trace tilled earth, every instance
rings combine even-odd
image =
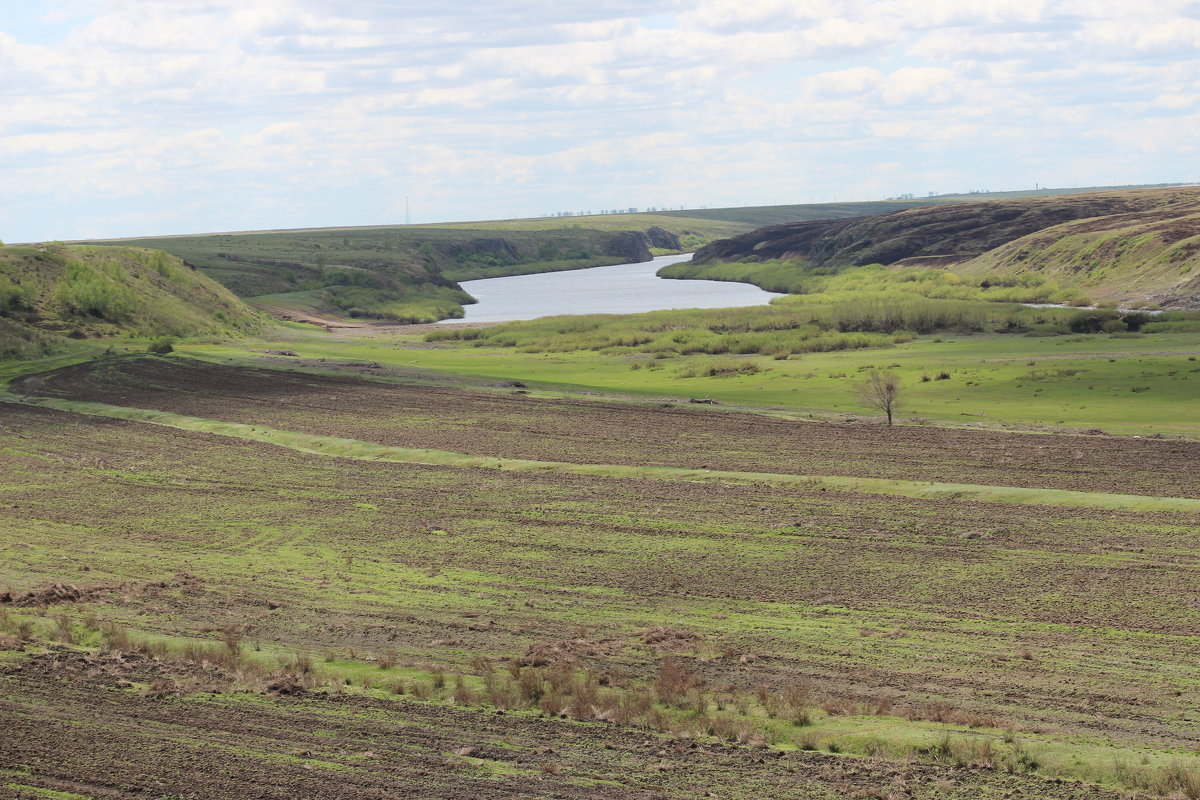
[[[717,485],[346,461],[211,435],[30,407],[6,406],[2,426],[11,446],[0,454],[7,485],[0,499],[0,540],[13,602],[58,584],[74,584],[118,618],[138,628],[203,637],[234,626],[248,639],[307,650],[397,651],[408,660],[464,662],[471,652],[511,658],[540,642],[566,642],[597,668],[645,679],[660,654],[640,643],[641,631],[666,622],[701,634],[695,667],[713,685],[755,689],[801,674],[831,697],[885,697],[910,706],[943,701],[1022,724],[1195,745],[1200,732],[1187,709],[1198,700],[1200,607],[1195,604],[1200,523],[1194,515],[1137,513],[870,496],[814,489]]]
[[[554,653],[623,682],[647,681],[666,652],[681,660],[713,689],[752,692],[801,677],[827,702],[893,703],[899,713],[935,703],[994,718],[1021,731],[1188,753],[1199,744],[1200,519],[1193,515],[892,497],[838,491],[376,463],[318,456],[231,438],[26,406],[0,404],[0,613],[97,614],[140,631],[215,640],[225,630],[276,651],[377,660],[385,650],[416,669],[436,662],[462,672],[475,653],[494,659]],[[148,696],[139,687],[181,667],[131,657],[121,661],[56,650],[0,660],[0,796],[35,797],[33,786],[91,797],[653,797],[1108,798],[1100,790],[990,772],[676,741],[625,728],[350,694]],[[950,481],[1195,497],[1200,443],[801,423],[708,409],[532,399],[504,389],[415,386],[216,366],[183,359],[116,358],[27,380],[22,390],[407,446],[511,457]]]
[[[661,736],[610,725],[571,723],[542,717],[401,700],[391,701],[351,695],[279,697],[247,694],[153,697],[136,687],[166,673],[179,678],[179,669],[141,656],[91,656],[53,651],[0,665],[0,797],[37,798],[39,789],[100,798],[410,798],[462,800],[490,797],[655,800],[674,798],[769,798],[812,800],[858,797],[969,800],[1018,797],[1051,800],[1115,800],[1130,797],[1071,782],[951,766],[909,764],[800,752],[787,753]]]
[[[185,359],[133,358],[115,358],[71,367],[16,384],[15,391],[170,411],[184,414],[371,441],[388,445],[447,450],[481,455],[590,463],[662,465],[742,471],[861,476],[1165,496],[1195,497],[1199,488],[1200,442],[1125,437],[1035,434],[906,426],[890,429],[874,423],[801,423],[676,403],[632,404],[576,400],[536,400],[508,391],[481,391],[441,386],[384,384],[351,377],[331,377],[279,370],[232,367]]]

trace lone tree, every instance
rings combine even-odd
[[[901,385],[899,376],[890,371],[872,370],[858,385],[859,394],[864,405],[881,410],[886,414],[889,427],[893,424],[893,414],[900,406]]]

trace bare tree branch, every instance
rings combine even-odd
[[[899,376],[890,371],[872,370],[857,386],[862,401],[864,405],[881,410],[886,414],[889,426],[893,425],[893,413],[900,407],[901,385]]]

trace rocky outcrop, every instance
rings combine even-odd
[[[443,253],[454,259],[461,259],[470,255],[488,255],[517,262],[521,257],[518,248],[510,241],[501,237],[478,237],[464,241],[444,243],[440,247]]]
[[[624,231],[612,234],[605,246],[604,252],[608,255],[620,257],[628,262],[643,262],[652,260],[653,256],[649,250],[650,240],[646,234],[640,231]]]
[[[679,250],[682,248],[678,235],[670,232],[658,226],[652,226],[645,231],[650,247],[662,249]]]

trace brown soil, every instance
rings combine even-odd
[[[670,626],[657,626],[643,632],[641,639],[643,643],[661,652],[686,651],[692,651],[705,638],[701,635],[691,631],[677,629]]]
[[[60,583],[45,588],[16,593],[10,592],[0,593],[0,605],[11,605],[17,607],[27,607],[46,606],[58,603],[71,603],[93,601],[111,592],[115,587],[96,587],[82,588],[69,584]]]
[[[216,639],[221,631],[313,653],[398,651],[404,664],[461,663],[471,654],[575,662],[622,680],[646,681],[666,652],[719,691],[727,685],[748,692],[802,678],[833,704],[894,702],[897,709],[931,718],[933,704],[1022,726],[1184,750],[1200,742],[1194,718],[1200,606],[1195,602],[1200,530],[1195,516],[882,497],[799,487],[737,486],[429,467],[331,459],[223,437],[16,405],[3,405],[0,512],[5,588],[75,615],[92,610],[144,630]],[[94,797],[703,797],[938,797],[1109,797],[1081,787],[939,767],[903,766],[806,754],[769,758],[753,750],[673,742],[626,729],[418,703],[331,697],[284,679],[251,697],[191,693],[220,679],[142,660],[78,662],[58,652],[0,678],[0,766],[30,766],[33,776],[4,779]],[[46,375],[24,390],[420,446],[561,459],[886,476],[1170,494],[1194,484],[1197,443],[793,423],[711,409],[532,400],[500,387],[479,391],[211,366],[186,360],[116,359]],[[97,587],[122,588],[92,599]]]
[[[127,658],[122,665],[103,667],[77,654],[53,652],[0,667],[0,766],[21,769],[6,774],[0,797],[35,798],[35,788],[75,793],[100,800],[146,797],[201,798],[437,798],[444,800],[487,798],[613,798],[628,800],[711,797],[766,797],[802,800],[885,797],[973,800],[1019,797],[1053,800],[1117,800],[1119,794],[1071,782],[1001,774],[979,769],[888,762],[811,753],[782,753],[658,736],[612,725],[582,724],[431,703],[381,700],[347,695],[155,697],[130,685],[130,681],[153,682],[174,668],[147,659]]]
[[[152,597],[156,596],[166,589],[176,588],[188,592],[195,592],[202,583],[197,577],[186,573],[178,573],[175,581],[139,582],[101,585],[81,586],[68,583],[55,583],[21,592],[5,591],[0,593],[0,604],[20,608],[46,607],[57,604],[87,603],[117,597],[126,599]]]
[[[936,700],[999,714],[1017,722],[1192,744],[1200,740],[1185,710],[1196,698],[1187,686],[1200,653],[1195,637],[1200,615],[1194,596],[1200,531],[1195,515],[1129,513],[945,500],[912,500],[795,488],[713,485],[349,462],[214,436],[13,405],[4,419],[21,452],[0,453],[0,466],[15,478],[0,504],[0,522],[37,546],[7,553],[17,587],[68,582],[64,576],[84,567],[106,583],[187,571],[201,575],[176,592],[122,597],[117,611],[136,626],[155,620],[185,635],[208,636],[233,625],[244,637],[309,650],[399,651],[419,663],[480,653],[572,660],[634,676],[647,676],[661,653],[642,637],[663,623],[707,637],[691,647],[722,655],[695,665],[714,686],[732,683],[751,689],[801,674],[835,697],[886,696],[911,705]],[[780,627],[724,623],[727,614],[780,614],[788,608]],[[479,577],[409,591],[443,569]],[[710,610],[712,620],[677,623],[679,608]],[[277,563],[281,547],[301,569]]]
[[[758,415],[676,404],[636,405],[576,400],[535,400],[524,395],[425,385],[410,386],[281,371],[227,367],[194,360],[131,359],[79,365],[17,383],[17,391],[154,409],[291,430],[360,439],[388,445],[447,450],[482,455],[589,463],[662,465],[723,470],[874,477],[1164,496],[1195,496],[1200,465],[1200,442],[1122,437],[1090,437],[917,427],[887,428],[874,424],[795,423]]]

